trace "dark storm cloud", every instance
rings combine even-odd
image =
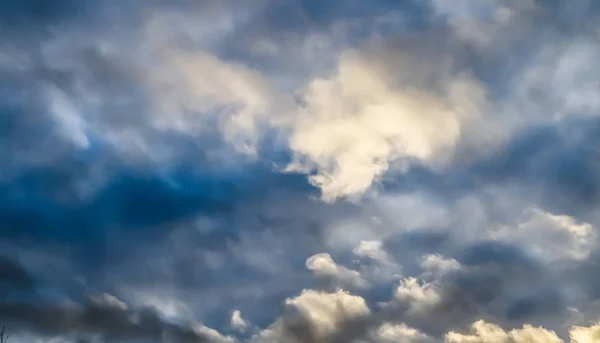
[[[130,311],[119,306],[99,299],[89,299],[83,304],[46,304],[42,302],[31,303],[12,301],[0,301],[0,319],[4,321],[10,326],[31,330],[43,335],[100,335],[105,341],[142,340],[149,340],[157,342],[211,342],[219,340],[194,330],[193,328],[166,322],[152,309],[144,309],[137,311]]]
[[[80,303],[68,301],[61,302],[53,299],[45,299],[39,294],[46,286],[33,281],[23,266],[16,261],[6,257],[0,257],[0,321],[7,325],[14,335],[26,330],[46,336],[61,335],[73,335],[83,337],[99,336],[106,341],[144,341],[188,343],[193,342],[219,342],[219,335],[213,335],[208,331],[180,323],[167,322],[152,308],[130,308],[115,297],[107,294],[84,296],[84,300]]]

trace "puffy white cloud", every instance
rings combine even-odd
[[[246,331],[250,326],[250,323],[246,320],[242,318],[241,313],[239,310],[234,310],[230,319],[230,323],[231,327],[238,331],[242,332]]]
[[[340,58],[337,73],[331,77],[314,79],[303,92],[304,106],[295,117],[291,126],[290,148],[296,155],[295,161],[287,167],[289,171],[317,172],[309,177],[312,184],[321,188],[324,200],[331,201],[340,197],[361,195],[388,170],[391,163],[403,158],[416,158],[428,163],[437,163],[452,150],[459,141],[463,126],[469,121],[478,117],[485,93],[481,85],[468,76],[441,78],[441,91],[437,92],[410,83],[413,76],[407,71],[414,67],[408,61],[396,60],[392,63],[383,59],[349,51]]]
[[[450,271],[458,269],[461,267],[459,262],[454,259],[445,257],[445,256],[438,254],[429,254],[422,257],[420,263],[421,267],[427,272],[440,275]]]
[[[548,330],[541,327],[537,327],[527,324],[523,325],[523,327],[507,331],[497,325],[488,323],[482,320],[476,322],[472,325],[470,334],[465,334],[454,332],[450,332],[446,334],[445,339],[447,343],[564,343],[564,340],[560,339],[554,331]],[[569,331],[570,343],[591,343],[600,341],[600,324],[589,327],[573,326]]]
[[[252,337],[252,342],[279,342],[294,341],[291,335],[305,334],[314,336],[311,338],[320,341],[338,333],[349,321],[364,318],[370,315],[371,311],[362,297],[353,295],[341,290],[333,293],[328,293],[309,289],[303,291],[298,297],[286,299],[285,304],[286,312],[283,317],[276,321],[268,328],[261,331]],[[289,332],[296,325],[300,325],[295,329],[301,332]]]
[[[591,343],[600,342],[600,324],[589,327],[575,326],[571,328],[570,333],[570,338],[572,343]]]
[[[519,223],[517,227],[507,226],[502,227],[495,231],[491,232],[491,236],[496,239],[500,239],[512,242],[518,244],[524,244],[528,250],[545,260],[549,261],[572,260],[583,260],[587,258],[597,244],[595,229],[591,224],[583,222],[578,222],[575,218],[565,215],[558,215],[535,208],[525,212],[529,216],[524,222]]]
[[[336,264],[330,255],[326,253],[320,253],[309,257],[306,261],[306,267],[318,277],[323,278],[330,278],[343,285],[358,287],[365,287],[368,285],[367,281],[363,279],[359,272],[350,269],[344,266]]]
[[[287,299],[285,303],[286,307],[295,309],[316,328],[323,333],[331,333],[336,330],[337,326],[345,320],[362,317],[370,314],[370,310],[362,297],[353,295],[347,292],[341,290],[334,293],[326,293],[313,290],[305,290],[296,298]]]
[[[507,332],[497,325],[487,323],[481,320],[474,323],[471,328],[471,334],[463,334],[455,332],[451,332],[447,333],[445,338],[447,343],[563,343],[563,341],[552,331],[526,324],[520,329],[515,329]]]
[[[422,314],[433,308],[441,302],[442,296],[436,283],[431,282],[431,283],[424,282],[414,277],[410,277],[402,280],[400,284],[395,290],[394,297],[401,302],[409,305],[409,311],[415,314]]]
[[[378,262],[385,263],[390,263],[390,258],[386,251],[383,250],[381,241],[361,241],[357,247],[353,249],[353,254],[359,257],[366,257]]]
[[[405,324],[397,324],[385,323],[376,330],[374,335],[376,342],[387,343],[397,342],[414,343],[427,343],[434,342],[433,338],[423,333],[418,330],[408,326]]]

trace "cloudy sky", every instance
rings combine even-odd
[[[0,325],[5,325],[12,343],[92,343],[115,342],[174,343],[600,343],[600,40],[600,1],[587,0],[0,0]]]

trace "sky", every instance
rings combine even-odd
[[[0,320],[13,343],[568,343],[600,343],[600,68],[600,1],[589,0],[0,0]]]

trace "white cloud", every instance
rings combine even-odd
[[[433,338],[423,333],[418,330],[408,326],[405,324],[397,324],[385,323],[377,329],[374,335],[377,342],[386,343],[402,342],[405,343],[425,343],[434,342]]]
[[[346,320],[354,318],[358,318],[371,314],[370,310],[362,297],[353,295],[347,292],[341,290],[334,293],[326,293],[313,290],[305,290],[296,298],[287,299],[285,303],[286,307],[295,309],[305,318],[310,321],[312,325],[323,334],[329,334],[334,332],[339,324]]]
[[[333,293],[322,292],[309,289],[310,290],[303,290],[301,294],[294,298],[287,299],[285,303],[286,313],[283,318],[279,319],[268,328],[263,330],[252,337],[251,341],[259,343],[281,342],[289,339],[284,320],[288,324],[298,320],[305,321],[311,326],[317,339],[322,340],[338,332],[341,328],[340,326],[349,320],[362,318],[370,315],[371,311],[362,297],[353,295],[341,290]]]
[[[460,263],[454,259],[445,257],[445,256],[438,254],[429,254],[422,257],[420,263],[421,267],[426,271],[437,275],[441,275],[453,270],[460,269]]]
[[[315,276],[323,278],[330,278],[336,281],[342,285],[357,287],[365,287],[369,284],[362,277],[359,272],[350,269],[336,263],[328,253],[319,253],[308,258],[305,263],[307,268],[315,274]]]
[[[388,263],[390,260],[390,258],[386,251],[383,250],[381,241],[361,241],[357,247],[353,249],[353,255],[360,257],[366,257],[379,262],[384,263]]]
[[[241,313],[239,310],[234,310],[230,319],[230,323],[231,327],[240,332],[244,332],[246,330],[250,327],[250,323],[244,319],[242,318]]]
[[[435,283],[430,283],[424,282],[416,278],[410,277],[402,280],[400,284],[396,289],[394,297],[401,302],[409,305],[410,307],[409,311],[415,314],[423,314],[435,307],[443,299]]]
[[[451,332],[447,333],[445,339],[447,343],[564,343],[564,341],[557,336],[555,332],[539,327],[535,327],[526,323],[522,328],[506,331],[497,325],[488,323],[482,320],[476,322],[472,325],[470,334],[463,334],[455,332]],[[573,326],[569,331],[570,343],[595,343],[600,341],[600,324],[589,327]]]
[[[317,172],[309,177],[312,184],[321,188],[324,200],[332,201],[340,197],[359,196],[371,187],[389,168],[390,163],[403,158],[416,158],[428,163],[435,163],[446,158],[458,142],[465,123],[478,117],[485,92],[478,83],[468,76],[442,79],[442,90],[438,93],[409,84],[412,77],[407,69],[414,68],[408,61],[395,60],[392,68],[385,59],[371,57],[358,53],[346,53],[340,59],[337,73],[330,78],[316,78],[304,89],[303,98],[306,104],[294,118],[291,129],[290,148],[296,155],[295,161],[287,167],[289,171]]]
[[[520,329],[516,329],[509,331],[504,331],[501,327],[494,324],[490,324],[480,320],[476,322],[472,325],[470,334],[463,334],[455,332],[451,332],[447,333],[445,338],[447,343],[564,343],[553,331],[551,331],[526,324]]]
[[[176,47],[165,48],[163,64],[148,75],[148,82],[154,89],[158,114],[153,120],[156,127],[164,129],[171,129],[195,135],[206,133],[211,124],[215,124],[227,142],[231,143],[238,151],[250,154],[256,153],[256,144],[261,134],[259,126],[260,119],[274,111],[274,92],[268,80],[260,73],[242,64],[224,61],[212,54],[205,51],[185,51]]]
[[[591,224],[577,221],[572,217],[565,215],[557,215],[535,208],[527,211],[528,218],[516,227],[508,226],[502,227],[490,234],[494,239],[500,239],[523,245],[530,251],[541,258],[547,261],[574,260],[584,260],[589,256],[592,250],[596,245],[596,236],[594,228]]]
[[[585,327],[577,326],[572,327],[570,331],[570,338],[572,343],[595,343],[600,342],[600,324],[589,327]]]

